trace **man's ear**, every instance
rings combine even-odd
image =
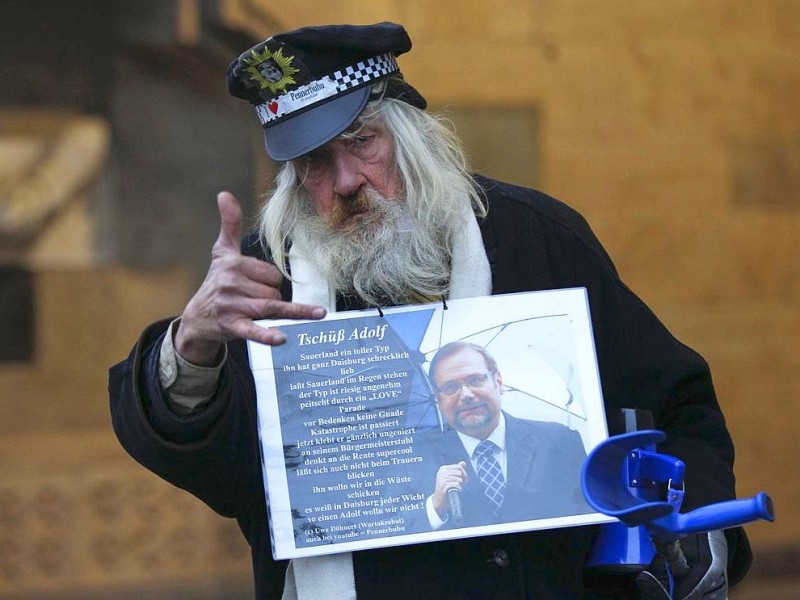
[[[495,381],[498,388],[499,388],[500,394],[504,394],[503,382],[501,373],[498,370],[495,374]]]

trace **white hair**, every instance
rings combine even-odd
[[[422,111],[402,101],[384,98],[369,103],[355,124],[356,128],[377,120],[383,123],[393,139],[394,159],[403,187],[400,205],[407,216],[396,214],[392,223],[403,228],[401,238],[384,231],[380,239],[361,240],[362,250],[348,246],[355,254],[347,264],[333,265],[329,262],[342,262],[341,256],[324,247],[331,245],[313,237],[322,235],[320,222],[310,225],[313,209],[310,198],[302,185],[302,165],[300,161],[283,163],[276,177],[274,191],[262,209],[259,222],[262,238],[279,270],[288,277],[288,249],[293,239],[305,239],[304,248],[313,252],[312,260],[326,263],[318,265],[338,291],[354,291],[371,304],[389,300],[396,303],[407,302],[411,296],[440,297],[448,291],[452,236],[463,229],[463,223],[474,214],[485,216],[486,206],[471,176],[468,162],[458,139],[445,119]],[[389,254],[383,266],[367,259],[380,252]],[[393,270],[385,278],[371,272],[377,270]],[[404,243],[406,255],[392,247],[398,243]],[[396,213],[384,203],[382,210]],[[379,281],[368,282],[375,275]]]

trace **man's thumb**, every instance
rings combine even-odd
[[[228,192],[222,191],[217,196],[217,202],[221,223],[220,235],[218,241],[222,246],[239,251],[243,227],[243,215],[241,207],[234,195]]]

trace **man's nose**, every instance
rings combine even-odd
[[[459,401],[465,402],[463,401],[469,402],[475,399],[474,393],[471,387],[464,382],[461,382],[459,393]]]
[[[333,159],[334,177],[334,192],[339,196],[345,198],[352,196],[356,192],[367,182],[361,171],[361,165],[359,160],[344,149],[337,149],[334,153]]]

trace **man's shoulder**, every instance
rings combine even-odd
[[[549,421],[539,421],[520,418],[504,412],[507,427],[509,431],[520,430],[534,434],[540,438],[545,437],[553,439],[558,438],[580,436],[579,433],[560,423]]]
[[[559,248],[563,250],[581,248],[613,270],[610,259],[586,220],[579,212],[565,203],[540,191],[511,184],[476,175],[474,180],[485,200],[488,208],[487,216],[480,221],[480,226],[487,251],[512,244],[517,252],[519,245],[534,244],[546,249],[551,253],[561,255]]]
[[[530,429],[557,431],[569,431],[569,429],[563,424],[551,421],[544,421],[529,419],[512,415],[504,410],[503,413],[508,427],[522,427]]]
[[[504,216],[508,213],[517,214],[524,213],[561,224],[568,227],[586,227],[586,221],[578,211],[567,204],[539,190],[525,187],[493,179],[480,175],[474,175],[474,181],[489,205],[489,219],[492,212],[499,213],[495,216]]]
[[[506,435],[511,444],[517,445],[519,449],[530,448],[534,453],[544,450],[552,452],[556,450],[563,459],[559,464],[563,465],[579,463],[586,457],[586,450],[580,433],[561,423],[546,421],[535,421],[517,418],[506,414]]]

